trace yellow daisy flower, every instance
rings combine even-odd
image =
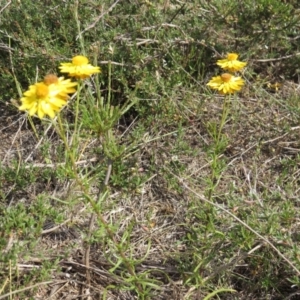
[[[37,116],[41,119],[47,114],[50,118],[54,118],[56,113],[67,103],[68,98],[68,94],[74,93],[76,91],[74,88],[77,84],[70,81],[71,80],[66,80],[62,77],[58,78],[54,75],[47,75],[44,80],[44,82],[39,82],[33,85],[29,86],[29,90],[26,91],[21,99],[22,104],[19,108],[19,110],[27,110],[30,116],[31,116],[37,113]]]
[[[242,62],[238,60],[237,61],[238,55],[239,54],[233,53],[228,53],[226,59],[218,60],[216,64],[225,70],[227,70],[230,72],[234,72],[239,71],[244,68],[247,64],[246,62]]]
[[[218,90],[221,94],[231,94],[235,92],[240,90],[244,84],[244,80],[240,77],[237,77],[232,75],[228,73],[225,73],[220,76],[213,77],[207,84],[210,88]]]
[[[65,79],[64,77],[57,77],[57,76],[53,74],[49,74],[47,75],[46,75],[43,82],[47,85],[54,90],[57,89],[58,92],[59,90],[59,97],[67,99],[69,98],[69,94],[72,94],[76,92],[75,86],[76,87],[78,83],[77,82],[73,82],[69,79]]]
[[[89,77],[93,74],[99,73],[101,72],[100,67],[97,67],[90,65],[87,57],[79,55],[72,58],[72,63],[61,63],[61,65],[59,68],[62,73],[69,73],[69,76],[74,77],[80,79],[84,79]]]

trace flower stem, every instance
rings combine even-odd
[[[225,134],[222,133],[228,117],[230,105],[230,95],[224,97],[221,119],[220,120],[219,127],[215,129],[215,134],[213,135],[214,139],[214,144],[213,149],[211,155],[212,160],[211,162],[211,166],[210,185],[208,189],[207,197],[211,202],[212,198],[213,192],[217,186],[223,169],[222,163],[219,159],[226,146],[226,141]]]
[[[78,125],[79,111],[79,107],[80,95],[83,84],[81,80],[78,83],[78,88],[76,96],[76,101],[75,114],[74,131],[72,138],[73,138],[72,141],[75,142],[77,141],[76,135],[77,136]]]
[[[108,90],[107,105],[110,106],[111,98],[111,78],[112,68],[111,61],[109,61],[108,64]]]
[[[229,97],[225,96],[224,98],[222,110],[221,122],[220,122],[218,134],[216,142],[219,143],[222,135],[222,131],[226,122],[228,116],[229,110],[230,99],[230,95],[227,96]]]

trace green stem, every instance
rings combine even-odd
[[[79,107],[80,95],[83,84],[81,80],[79,81],[78,82],[78,88],[76,98],[75,114],[74,131],[72,138],[72,143],[75,143],[76,146],[77,142],[78,132],[78,127],[79,111]]]
[[[203,300],[208,300],[215,296],[216,295],[220,293],[229,292],[234,293],[237,291],[232,289],[220,288],[222,289],[219,289],[213,292],[206,296]]]
[[[211,186],[209,187],[208,194],[208,198],[211,202],[213,190],[216,188],[218,180],[219,173],[218,166],[218,158],[220,154],[220,143],[222,143],[222,132],[226,123],[229,111],[230,103],[230,95],[224,97],[221,119],[220,122],[218,130],[217,128],[217,133],[214,137],[214,150],[213,150],[211,167],[212,173],[211,172],[210,182]]]
[[[108,64],[108,94],[107,103],[108,107],[110,106],[111,98],[111,78],[112,68],[111,61],[109,61]]]
[[[29,115],[28,114],[28,119],[32,128],[37,139],[39,139],[39,138],[36,128],[34,124],[31,116]]]
[[[227,99],[227,96],[224,97],[223,105],[222,110],[221,122],[220,123],[218,134],[216,143],[218,144],[220,142],[221,134],[222,136],[222,131],[226,122],[229,110],[230,98],[229,94]]]

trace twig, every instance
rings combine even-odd
[[[29,165],[25,166],[25,169],[28,169],[33,167],[42,168],[54,168],[58,166],[63,166],[67,163],[64,162],[63,163],[49,164],[38,163],[31,165]],[[95,157],[92,158],[84,160],[82,160],[75,162],[75,165],[80,165],[91,162],[95,162],[99,160],[99,158]]]
[[[12,291],[6,294],[0,296],[0,299],[5,299],[10,296],[14,294],[17,294],[34,288],[42,285],[46,285],[54,282],[59,283],[64,283],[68,281],[64,280],[58,281],[50,280],[52,281],[47,281],[38,283],[28,287],[23,288],[18,290]]]
[[[277,58],[267,59],[255,59],[251,61],[258,62],[272,62],[279,61],[293,57],[299,56],[300,54],[300,52],[293,54]]]
[[[173,21],[184,8],[187,2],[186,0],[182,5],[175,13],[171,18],[169,22],[170,23]]]
[[[41,235],[49,234],[50,233],[57,230],[58,229],[72,220],[72,218],[68,218],[68,219],[61,223],[55,226],[48,229],[43,230],[41,233]],[[86,208],[86,206],[84,206],[79,212],[79,216]]]
[[[115,62],[113,61],[101,61],[99,62],[100,66],[102,64],[109,64],[113,65],[126,66],[124,63]]]
[[[18,137],[23,125],[25,121],[25,119],[24,117],[22,123],[19,127],[11,142],[11,146],[9,150],[6,153],[2,161],[2,165],[4,163],[6,159],[14,145],[17,138]]]
[[[102,17],[112,11],[115,6],[117,5],[120,0],[118,0],[114,2],[107,11],[104,12],[99,16],[97,18],[93,23],[88,26],[83,30],[79,33],[76,39],[77,39],[85,32],[92,28],[99,22]]]
[[[0,49],[2,49],[8,51],[14,51],[14,49],[10,47],[3,43],[0,43]]]
[[[299,295],[300,295],[300,290],[297,290],[297,291],[289,295],[288,297],[284,298],[284,300],[288,300],[293,298],[294,296]]]
[[[5,6],[0,10],[0,14],[11,4],[11,0],[9,0]]]

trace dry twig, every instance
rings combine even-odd
[[[102,17],[112,11],[114,7],[118,4],[119,1],[120,3],[120,0],[118,0],[114,2],[107,11],[104,12],[99,16],[97,18],[94,22],[85,28],[85,29],[80,32],[76,39],[77,39],[85,32],[94,27],[95,27],[95,25],[99,22]]]

